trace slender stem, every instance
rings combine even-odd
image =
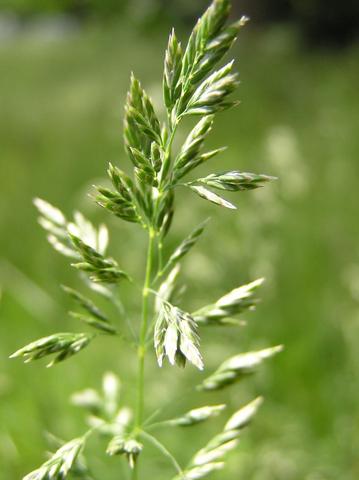
[[[171,149],[175,136],[176,132],[179,122],[180,119],[176,119],[176,121],[173,127],[172,127],[170,136],[167,144],[166,147],[167,152],[170,153]]]
[[[155,446],[164,456],[170,460],[177,472],[178,473],[182,475],[183,471],[181,467],[175,458],[167,449],[158,439],[147,432],[143,431],[142,430],[141,435],[142,436]]]
[[[134,466],[134,467],[131,471],[131,480],[138,480],[138,466],[136,462]]]
[[[112,290],[111,292],[112,294],[110,298],[113,303],[118,310],[119,314],[123,317],[127,316],[126,315],[126,313],[124,305],[120,298],[115,290]]]
[[[149,292],[153,266],[155,232],[151,226],[149,229],[149,235],[147,257],[145,279],[142,294],[142,317],[138,347],[137,351],[138,363],[137,392],[137,401],[135,419],[135,430],[140,430],[142,425],[144,409],[144,389],[146,342],[146,338],[148,326],[149,312]],[[131,480],[138,480],[138,466],[136,462],[131,473]]]
[[[163,426],[173,425],[173,421],[171,420],[165,420],[163,421],[157,422],[147,425],[146,429],[149,431],[155,429],[159,427],[165,427]]]
[[[113,293],[110,298],[110,300],[114,306],[115,306],[118,311],[120,315],[125,321],[130,333],[135,341],[137,340],[136,335],[136,334],[124,308],[122,301]]]
[[[154,242],[155,234],[154,230],[150,226],[149,233],[149,237],[147,257],[146,270],[145,278],[142,295],[142,318],[138,348],[138,370],[137,393],[137,406],[136,411],[135,426],[138,430],[141,426],[143,418],[144,404],[144,370],[145,364],[146,342],[146,336],[148,327],[149,311],[149,292],[154,260]]]
[[[163,265],[163,241],[162,236],[159,235],[158,238],[158,272],[157,274],[162,271]]]
[[[162,270],[162,238],[157,238],[161,243],[156,242],[156,232],[152,225],[149,228],[149,235],[147,257],[145,279],[142,294],[142,318],[137,352],[138,362],[137,393],[137,401],[135,417],[135,432],[141,431],[144,412],[144,390],[145,368],[145,357],[147,345],[147,338],[149,315],[149,297],[156,244],[157,243],[158,254],[160,263],[160,267]],[[178,123],[177,120],[175,124],[171,129],[171,133],[166,146],[166,155],[170,162],[171,149]],[[154,209],[154,218],[156,218],[156,214],[159,201],[163,186],[161,185],[163,168],[159,175],[161,180],[159,189],[160,193],[155,202]],[[136,463],[133,469],[131,475],[132,480],[138,480],[138,467]],[[166,455],[172,457],[162,445],[157,442],[161,447],[163,453],[167,452]],[[176,461],[174,460],[177,469],[181,470]],[[154,443],[156,439],[149,435]]]
[[[173,407],[181,403],[189,395],[193,396],[194,392],[192,387],[190,387],[185,390],[177,400],[172,400],[167,402],[159,408],[157,409],[145,419],[143,423],[143,428],[145,425],[146,430],[161,424],[161,426],[163,422],[167,422],[167,420],[162,421],[153,423],[151,423],[158,415],[162,414],[170,408],[173,409]]]

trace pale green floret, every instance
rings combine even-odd
[[[198,388],[201,390],[216,390],[221,389],[235,382],[240,380],[249,375],[255,373],[258,367],[264,360],[273,356],[283,350],[283,345],[277,346],[257,351],[243,353],[230,358],[220,365],[220,366],[214,373],[204,380]]]
[[[182,416],[178,418],[166,421],[165,423],[172,426],[184,426],[182,427],[197,425],[195,424],[201,423],[210,418],[218,416],[226,407],[225,403],[220,405],[207,406],[202,407],[191,410]]]
[[[9,357],[14,358],[20,357],[23,358],[25,363],[28,363],[41,358],[54,354],[56,354],[54,358],[47,366],[50,367],[74,355],[87,346],[94,337],[94,334],[84,333],[58,333],[37,340],[18,350]]]
[[[225,425],[223,431],[217,435],[203,448],[196,453],[187,467],[182,476],[176,476],[174,480],[192,479],[203,478],[213,471],[221,468],[225,465],[218,460],[223,460],[226,454],[235,448],[238,444],[242,429],[248,425],[256,413],[263,400],[260,396],[258,398],[237,411],[228,421]]]
[[[246,285],[241,286],[231,291],[216,301],[216,303],[208,305],[196,311],[192,314],[196,322],[200,325],[229,325],[238,324],[238,320],[233,319],[233,317],[247,310],[253,310],[258,303],[258,299],[256,296],[256,291],[263,283],[265,279],[261,278]]]
[[[73,440],[64,445],[46,462],[38,469],[30,473],[23,478],[23,480],[59,480],[67,478],[67,476],[73,468],[84,446],[85,438],[81,437]]]
[[[159,366],[162,366],[164,357],[167,356],[169,361],[173,366],[176,362],[180,366],[185,366],[186,360],[188,360],[200,370],[204,368],[202,357],[198,349],[199,341],[199,337],[197,333],[197,326],[190,314],[172,305],[168,302],[162,302],[158,318],[155,325],[154,334],[154,343]]]

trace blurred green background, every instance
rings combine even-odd
[[[258,191],[241,194],[234,199],[240,209],[235,213],[212,206],[184,191],[177,196],[177,214],[167,251],[199,221],[210,215],[212,220],[205,237],[184,263],[183,277],[189,286],[185,299],[186,309],[200,307],[239,285],[264,275],[267,281],[261,292],[263,301],[254,313],[246,314],[247,328],[203,331],[203,353],[209,370],[231,354],[284,342],[286,351],[268,363],[258,375],[217,395],[182,394],[201,376],[190,367],[183,371],[156,367],[154,355],[148,360],[146,398],[148,413],[165,402],[174,402],[167,414],[205,403],[227,401],[233,410],[260,393],[267,399],[254,425],[246,432],[227,469],[213,479],[290,480],[353,480],[359,478],[359,414],[358,410],[359,378],[359,224],[358,220],[359,138],[359,45],[354,36],[358,10],[356,2],[342,2],[334,11],[333,2],[273,1],[251,2],[234,1],[236,13],[250,13],[254,18],[233,51],[242,80],[239,91],[240,107],[218,116],[209,146],[229,145],[228,150],[200,173],[233,168],[279,176],[279,181]],[[86,194],[104,177],[108,161],[126,166],[121,137],[122,112],[130,71],[135,71],[159,108],[161,104],[161,71],[168,32],[173,23],[184,40],[193,19],[206,2],[168,1],[47,1],[1,0],[0,5],[0,195],[0,287],[0,480],[17,480],[41,463],[46,446],[44,430],[70,440],[84,430],[82,415],[67,401],[72,391],[100,385],[103,371],[113,370],[123,379],[123,404],[132,405],[136,367],[127,348],[112,338],[97,342],[80,355],[47,371],[41,362],[28,366],[7,359],[9,354],[30,341],[57,331],[82,330],[67,315],[70,303],[58,286],[62,283],[81,288],[80,281],[66,260],[51,249],[37,223],[32,200],[37,195],[62,208],[68,216],[77,208],[94,221],[106,220],[111,232],[110,252],[138,279],[143,273],[145,238],[139,229],[108,216],[96,207]],[[223,425],[223,417],[195,430],[171,431],[160,435],[183,464]],[[93,441],[89,447],[89,459],[95,478],[124,479],[122,460],[104,458],[105,443]],[[169,479],[172,475],[171,467],[150,449],[143,464],[143,478]],[[123,301],[130,306],[132,322],[138,323],[137,291],[124,286]]]

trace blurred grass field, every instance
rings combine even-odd
[[[206,236],[184,264],[184,276],[190,285],[184,302],[190,307],[201,306],[234,287],[263,275],[268,279],[262,292],[263,301],[254,313],[244,315],[249,325],[241,330],[221,329],[204,333],[202,343],[206,363],[210,369],[231,353],[278,343],[286,344],[286,351],[268,363],[260,374],[213,397],[195,394],[191,403],[185,398],[178,400],[184,406],[228,400],[233,410],[259,393],[267,399],[253,427],[247,431],[227,470],[212,477],[220,479],[283,480],[353,480],[359,477],[358,347],[359,319],[359,236],[358,207],[359,150],[358,119],[359,47],[334,53],[302,50],[293,33],[278,29],[259,32],[250,29],[244,32],[235,53],[242,82],[239,91],[240,107],[219,116],[209,146],[229,145],[228,150],[214,161],[214,170],[233,168],[279,176],[279,181],[260,190],[236,196],[238,212],[225,212],[184,192],[179,192],[177,216],[169,245],[173,245],[203,218],[212,217]],[[63,438],[72,438],[83,431],[83,418],[67,401],[73,390],[99,386],[104,369],[119,373],[124,383],[124,403],[131,404],[135,366],[129,359],[129,351],[114,339],[99,341],[80,355],[48,371],[41,363],[28,366],[6,359],[15,349],[41,336],[68,329],[81,329],[66,314],[69,304],[59,287],[60,282],[79,287],[78,279],[64,258],[52,251],[36,221],[32,200],[37,195],[64,209],[67,214],[78,208],[95,221],[106,220],[111,232],[110,252],[118,257],[125,268],[141,279],[143,259],[138,252],[145,247],[145,237],[133,226],[124,224],[100,211],[86,195],[104,175],[108,161],[125,165],[121,134],[122,109],[131,69],[135,71],[156,103],[160,105],[162,60],[168,29],[141,36],[122,24],[109,24],[105,27],[91,25],[62,38],[44,38],[30,32],[0,45],[0,93],[1,195],[0,212],[1,238],[0,279],[2,294],[0,309],[0,480],[16,480],[42,462],[46,444],[43,433],[48,430]],[[159,372],[153,355],[148,364],[147,404],[149,413],[165,400],[177,399],[199,375],[190,368],[174,373],[168,366]],[[220,427],[223,418],[193,432],[188,443],[187,431],[166,433],[167,442],[183,463]],[[121,460],[94,456],[105,445],[93,442],[88,453],[95,477],[109,480],[123,478]],[[154,452],[143,466],[147,478],[171,479],[172,469]],[[137,305],[132,288],[124,287],[124,301],[132,307],[133,321],[138,322]]]

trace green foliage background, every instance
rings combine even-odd
[[[230,147],[222,157],[214,160],[217,171],[228,167],[276,175],[281,179],[261,190],[237,196],[239,211],[234,213],[215,208],[184,191],[177,197],[178,212],[172,242],[177,241],[199,221],[210,214],[213,220],[204,239],[185,263],[185,277],[189,284],[186,300],[190,306],[200,306],[236,286],[263,275],[268,280],[262,292],[263,302],[254,313],[245,315],[249,327],[241,330],[221,329],[205,334],[203,340],[205,363],[211,368],[231,353],[283,342],[287,350],[267,364],[261,374],[217,396],[209,398],[208,403],[227,398],[234,409],[261,392],[267,399],[251,430],[247,431],[227,470],[212,478],[264,480],[353,480],[358,477],[359,418],[358,407],[359,260],[358,185],[359,174],[357,120],[359,101],[357,83],[359,72],[358,47],[334,53],[301,50],[292,31],[273,29],[258,34],[252,27],[243,32],[235,54],[243,82],[238,93],[243,105],[220,116],[211,140],[213,147],[224,144]],[[123,165],[125,161],[122,145],[122,109],[130,71],[134,70],[156,102],[160,104],[162,63],[169,27],[144,36],[117,22],[103,26],[89,25],[62,38],[44,40],[30,31],[0,45],[1,146],[0,177],[1,188],[0,221],[1,264],[0,345],[0,480],[15,480],[41,463],[46,445],[42,431],[47,430],[68,439],[83,431],[81,415],[68,404],[68,396],[76,389],[98,386],[104,369],[119,372],[124,384],[124,403],[131,404],[134,367],[128,352],[114,339],[99,341],[77,357],[48,371],[40,364],[26,365],[6,359],[12,351],[36,338],[72,327],[74,321],[66,316],[68,301],[58,286],[62,282],[78,287],[77,278],[64,259],[52,251],[37,223],[32,198],[38,195],[63,208],[68,215],[76,207],[96,221],[104,216],[87,196],[90,186],[104,176],[108,160]],[[147,404],[150,412],[165,400],[178,399],[200,375],[189,367],[184,372],[166,367],[159,372],[153,359],[148,364]],[[142,275],[144,239],[135,228],[107,216],[112,235],[111,250],[134,275]],[[220,419],[195,431],[172,431],[163,435],[182,463],[219,428]],[[121,460],[89,458],[97,477],[110,480],[122,478]],[[146,478],[170,479],[171,469],[154,452],[144,466]],[[136,301],[124,287],[124,299],[136,313]],[[103,444],[93,442],[89,453],[105,449]],[[183,408],[194,404],[182,399]],[[208,396],[196,397],[199,405]]]

